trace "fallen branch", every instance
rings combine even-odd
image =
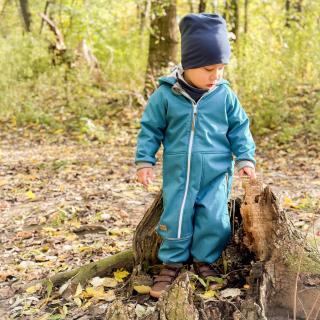
[[[54,34],[56,38],[55,48],[57,51],[62,52],[66,51],[66,47],[64,41],[63,35],[61,31],[59,30],[55,24],[46,14],[42,13],[40,13],[41,18],[47,23],[50,29]]]
[[[51,281],[53,286],[57,287],[70,280],[70,284],[68,288],[68,293],[72,294],[79,283],[83,285],[87,281],[94,277],[98,276],[102,277],[108,275],[113,271],[120,268],[125,268],[128,270],[132,270],[133,266],[133,251],[130,249],[102,259],[98,261],[87,264],[75,269],[59,273],[51,277],[30,283],[22,288],[22,290],[26,290],[30,286],[40,283],[44,285]]]

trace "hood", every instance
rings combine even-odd
[[[178,65],[177,65],[172,69],[170,74],[166,76],[161,76],[163,77],[158,78],[159,85],[166,84],[168,84],[173,85],[177,83],[177,72],[181,77],[183,73],[183,69],[181,64],[180,64]],[[221,84],[225,84],[229,85],[229,83],[227,80],[223,79],[221,79],[217,84],[216,86],[223,85]]]

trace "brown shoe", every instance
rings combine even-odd
[[[207,280],[208,277],[217,277],[218,279],[218,274],[214,271],[213,267],[209,264],[201,262],[198,262],[194,261],[193,263],[193,267],[196,274],[200,277],[205,280]],[[219,281],[219,282],[212,279],[211,279],[208,286],[210,290],[214,290],[222,288],[225,285]]]
[[[154,280],[154,284],[151,289],[150,292],[150,296],[157,298],[159,298],[162,292],[164,292],[173,282],[179,274],[180,270],[181,270],[182,266],[178,266],[165,264],[162,267],[161,272],[156,276]]]

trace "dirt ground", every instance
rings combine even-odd
[[[97,141],[71,141],[63,137],[31,139],[27,134],[9,134],[1,136],[0,159],[0,227],[1,231],[0,270],[0,309],[1,319],[101,319],[109,303],[114,299],[114,288],[105,288],[106,293],[113,291],[112,294],[101,296],[79,294],[79,300],[67,301],[54,295],[40,294],[40,289],[31,287],[26,293],[14,294],[14,287],[97,260],[130,247],[133,233],[137,224],[161,187],[161,150],[158,154],[159,161],[155,170],[157,180],[146,190],[136,182],[134,159],[136,130],[132,129],[125,134],[110,138],[104,144]],[[296,227],[305,232],[309,240],[320,248],[320,161],[317,149],[302,142],[286,147],[270,148],[270,141],[266,139],[259,142],[257,150],[257,175],[266,185],[270,185],[278,197],[280,205],[294,220]],[[235,177],[234,185],[231,197],[242,196],[241,178]],[[152,306],[145,303],[147,298],[141,298],[139,305],[140,314],[145,314]],[[119,286],[124,284],[118,279]]]

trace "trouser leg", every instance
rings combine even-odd
[[[185,263],[189,258],[193,232],[194,203],[199,189],[202,165],[202,158],[200,154],[192,155],[191,164],[194,170],[190,172],[190,176],[188,188],[186,193],[187,158],[180,155],[167,155],[164,159],[163,186],[163,205],[164,209],[156,232],[163,238],[158,252],[158,256],[161,261],[168,264],[177,263]]]
[[[231,234],[230,221],[227,204],[228,192],[228,183],[226,174],[224,173],[218,176],[214,179],[200,191],[196,199],[194,219],[194,227],[193,238],[191,246],[191,254],[195,260],[208,263],[211,263],[218,259],[229,240]]]

